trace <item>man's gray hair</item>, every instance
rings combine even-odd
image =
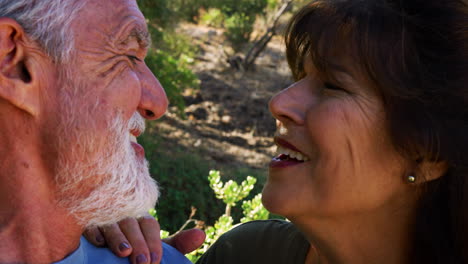
[[[84,6],[86,0],[0,0],[0,17],[8,17],[17,21],[24,29],[29,38],[38,43],[51,58],[58,62],[60,62],[68,60],[74,47],[73,37],[73,33],[70,28],[70,25],[78,11]]]

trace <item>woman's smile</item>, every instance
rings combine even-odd
[[[273,158],[270,164],[270,168],[283,168],[298,165],[310,161],[309,157],[296,148],[296,147],[284,139],[276,137],[275,142],[277,146],[277,156]]]

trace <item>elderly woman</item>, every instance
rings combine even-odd
[[[247,223],[227,233],[200,259],[200,263],[468,263],[468,156],[464,153],[468,146],[468,6],[461,0],[316,0],[306,6],[293,17],[286,34],[287,57],[296,82],[276,95],[270,102],[270,109],[278,124],[278,132],[275,138],[280,154],[272,160],[263,193],[263,205],[272,212],[287,217],[291,222],[273,220]]]

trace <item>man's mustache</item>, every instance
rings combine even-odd
[[[128,125],[129,131],[136,131],[140,132],[137,134],[142,134],[145,130],[146,126],[145,125],[145,120],[141,115],[140,113],[136,111],[133,115],[129,121]]]

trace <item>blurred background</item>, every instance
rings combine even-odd
[[[284,55],[283,31],[292,13],[308,2],[300,0],[138,0],[139,5],[146,17],[153,41],[146,62],[158,78],[165,89],[171,104],[168,112],[160,121],[148,123],[147,131],[139,140],[145,147],[152,175],[161,184],[161,198],[155,210],[162,228],[172,234],[188,223],[205,229],[214,226],[220,229],[220,217],[225,216],[224,222],[231,226],[250,214],[250,220],[276,217],[263,212],[259,200],[250,200],[260,193],[266,176],[268,163],[275,154],[272,138],[275,131],[275,123],[268,110],[268,100],[276,93],[293,82]]]

